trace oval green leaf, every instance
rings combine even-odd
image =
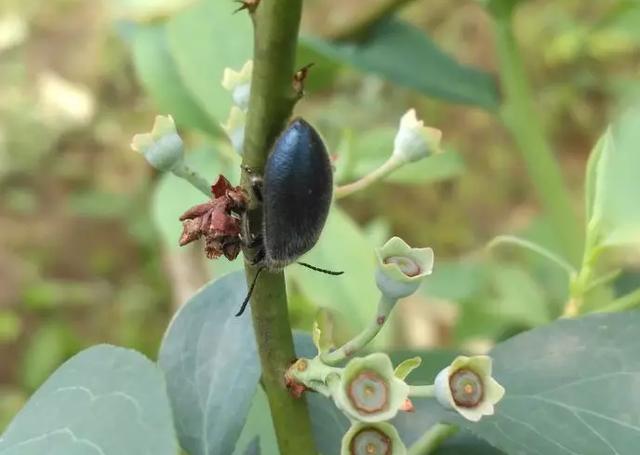
[[[596,245],[607,246],[622,246],[627,245],[640,246],[640,204],[637,197],[640,191],[640,105],[624,113],[607,131],[597,144],[588,165],[587,182],[587,206],[590,217],[588,229],[596,231],[589,234],[595,235]]]
[[[81,352],[62,365],[35,393],[9,426],[0,439],[0,455],[130,455],[151,454],[158,455],[175,455],[178,451],[170,408],[162,374],[155,364],[136,351],[101,344]]]
[[[440,49],[423,31],[405,22],[395,19],[390,19],[374,27],[366,41],[357,44],[351,43],[334,43],[315,37],[303,37],[300,42],[320,53],[352,65],[361,70],[377,74],[396,84],[416,90],[426,95],[452,102],[475,105],[491,110],[495,110],[500,102],[494,78],[485,72],[459,63]]]
[[[220,135],[221,130],[215,119],[210,117],[206,113],[191,96],[179,74],[174,60],[168,50],[165,25],[156,25],[144,26],[136,26],[132,44],[133,60],[138,78],[163,112],[172,115],[179,125],[192,127],[215,136]]]
[[[506,388],[506,395],[497,407],[495,416],[483,418],[479,423],[467,422],[447,411],[439,410],[442,418],[461,425],[505,452],[526,455],[605,455],[636,455],[640,436],[640,395],[637,390],[640,379],[640,345],[637,340],[637,328],[640,324],[640,311],[620,314],[597,314],[578,319],[559,320],[549,325],[526,332],[498,345],[490,354],[494,360],[494,377]]]
[[[183,305],[173,319],[164,337],[159,354],[159,364],[166,376],[168,391],[176,422],[176,427],[181,445],[190,455],[227,455],[232,453],[246,419],[260,377],[260,368],[250,314],[245,314],[241,317],[234,317],[247,292],[245,276],[242,272],[234,272],[208,284]]]
[[[211,0],[203,0],[192,7],[180,13],[167,24],[167,34],[171,55],[177,63],[178,71],[187,88],[193,97],[211,117],[217,119],[218,123],[226,121],[232,102],[231,95],[221,85],[224,70],[227,66],[238,71],[247,60],[251,58],[253,33],[250,19],[247,14],[232,14],[238,5],[231,1]]]

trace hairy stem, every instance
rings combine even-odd
[[[337,28],[329,33],[327,37],[334,40],[340,41],[355,40],[363,38],[370,29],[381,20],[390,15],[413,0],[383,0],[373,7],[365,6],[361,9],[362,14],[354,18],[342,27]]]
[[[436,424],[427,431],[411,447],[408,451],[408,455],[427,455],[432,453],[441,445],[443,441],[450,437],[458,431],[457,427],[446,424]]]
[[[267,157],[273,143],[286,124],[298,97],[292,86],[292,80],[297,39],[302,6],[302,0],[263,0],[252,15],[255,28],[254,63],[243,156],[243,184],[250,195],[248,168],[254,173],[262,174]],[[287,390],[284,380],[285,373],[295,358],[292,335],[288,315],[286,292],[283,272],[264,272],[258,281],[251,302],[253,323],[262,367],[262,383],[268,399],[280,453],[284,455],[315,454],[315,450],[307,408],[304,400],[296,400]],[[261,212],[259,207],[249,212],[252,235],[260,234]],[[252,280],[258,270],[247,262],[245,266],[248,281]],[[249,251],[245,251],[245,257],[253,257]],[[252,206],[256,207],[256,201],[251,201]]]
[[[502,115],[503,121],[510,130],[522,154],[529,174],[540,200],[563,247],[563,255],[574,265],[579,262],[582,245],[579,224],[570,202],[569,193],[564,181],[560,168],[546,137],[541,120],[536,110],[524,66],[513,31],[512,20],[513,2],[506,0],[495,0],[491,11],[495,17],[496,43],[501,65],[500,71],[505,98],[505,103]]]

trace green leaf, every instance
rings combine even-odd
[[[416,355],[415,357],[409,358],[404,360],[396,367],[394,372],[395,376],[401,379],[406,379],[409,374],[414,370],[420,366],[422,359]]]
[[[640,192],[640,105],[624,113],[607,131],[596,147],[594,154],[594,164],[590,163],[587,181],[587,200],[594,200],[589,225],[592,237],[595,233],[596,245],[607,246],[640,245],[640,205],[636,197]]]
[[[506,388],[506,395],[497,406],[495,416],[483,418],[479,423],[471,423],[458,418],[451,412],[440,410],[441,417],[463,426],[505,452],[526,455],[609,454],[636,455],[640,433],[640,396],[637,391],[640,380],[640,345],[637,341],[637,328],[640,324],[640,312],[628,312],[621,314],[605,314],[591,315],[578,319],[561,319],[547,326],[526,332],[496,346],[490,354],[494,360],[494,377]]]
[[[255,437],[247,447],[244,453],[244,455],[260,455],[261,453],[260,446],[260,442],[258,437]]]
[[[108,345],[100,345],[81,352],[62,365],[31,398],[9,426],[0,439],[0,455],[138,455],[142,454],[175,455],[178,449],[176,444],[170,407],[161,372],[152,362],[137,352]]]
[[[338,277],[317,273],[296,265],[292,265],[286,269],[287,276],[293,279],[305,296],[317,306],[327,308],[343,317],[335,316],[336,331],[340,331],[340,325],[351,332],[360,331],[374,314],[379,295],[374,280],[374,250],[361,230],[342,210],[334,206],[331,211],[320,239],[314,248],[302,258],[303,261],[326,269],[345,271],[344,275]]]
[[[215,118],[208,115],[191,96],[179,74],[174,59],[169,53],[165,25],[160,25],[136,27],[132,47],[134,65],[139,79],[164,113],[171,114],[179,125],[193,127],[210,134],[216,136],[221,134],[221,130]]]
[[[212,0],[201,0],[198,4],[179,14],[167,24],[167,35],[170,52],[177,65],[179,73],[191,95],[209,115],[220,123],[224,123],[229,113],[232,102],[231,94],[224,89],[221,84],[224,68],[229,67],[238,71],[252,55],[252,41],[253,33],[250,17],[246,14],[232,14],[238,5],[230,1]]]
[[[256,393],[254,394],[249,412],[244,426],[240,436],[238,439],[234,455],[244,455],[249,449],[255,440],[258,440],[261,453],[268,454],[278,454],[278,447],[267,397],[262,387],[257,387]]]
[[[190,455],[227,455],[232,453],[247,416],[260,374],[260,363],[258,358],[250,314],[239,317],[234,316],[247,292],[245,276],[242,272],[234,272],[208,284],[183,305],[173,319],[162,342],[159,355],[159,364],[166,376],[167,388],[176,420],[176,427],[181,445]]]
[[[332,43],[316,37],[302,37],[301,42],[321,53],[350,64],[361,70],[377,74],[392,82],[418,91],[426,95],[454,102],[476,105],[491,110],[496,109],[499,103],[499,98],[495,82],[491,75],[468,66],[460,64],[441,50],[429,37],[416,27],[396,19],[390,19],[375,27],[366,41],[358,44],[350,43]]]

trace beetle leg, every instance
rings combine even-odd
[[[254,249],[262,245],[263,241],[263,239],[261,235],[257,235],[252,238],[245,243],[245,246],[250,249]]]
[[[263,185],[263,181],[262,177],[255,176],[251,176],[251,184],[252,190],[257,200],[261,203],[263,202],[263,196],[262,191]]]
[[[251,265],[255,266],[261,263],[265,259],[266,255],[265,249],[262,246],[256,253],[252,260],[251,261]]]

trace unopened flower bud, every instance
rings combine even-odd
[[[177,132],[173,118],[170,116],[157,116],[154,123],[153,130],[149,133],[135,135],[132,140],[131,148],[139,153],[143,154],[148,163],[153,167],[164,172],[170,171],[184,159],[184,151],[183,142]]]

